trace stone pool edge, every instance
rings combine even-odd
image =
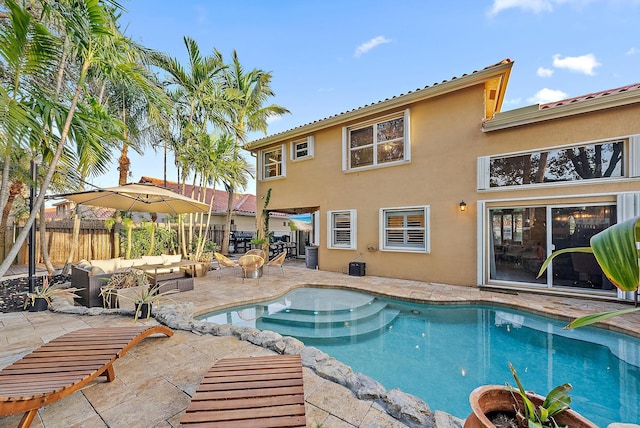
[[[461,428],[465,421],[440,410],[432,411],[428,404],[421,399],[396,388],[389,390],[372,378],[361,373],[354,372],[352,368],[314,347],[306,346],[300,340],[268,330],[261,330],[251,327],[241,327],[225,324],[218,324],[194,319],[194,303],[187,302],[164,305],[152,311],[157,321],[173,329],[193,332],[197,334],[209,334],[215,336],[232,336],[280,354],[300,354],[303,365],[321,377],[351,390],[358,399],[371,401],[377,404],[389,415],[410,427],[443,428]],[[134,316],[134,309],[109,309],[94,307],[75,306],[65,299],[55,299],[50,308],[53,312],[88,316],[105,315],[113,315]]]

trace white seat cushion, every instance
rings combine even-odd
[[[105,273],[113,273],[119,268],[120,258],[111,258],[113,259],[99,260],[91,260],[91,266],[99,268]]]
[[[145,261],[145,264],[163,264],[163,259],[162,255],[157,255],[159,256],[144,256],[140,257]]]
[[[174,263],[179,263],[181,260],[182,255],[181,254],[171,255],[162,254],[161,256],[163,260],[162,264],[166,265],[170,265]]]

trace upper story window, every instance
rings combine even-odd
[[[430,252],[429,237],[429,206],[424,206],[420,207],[392,208],[384,208],[380,209],[381,235],[380,249],[388,251],[425,252]]]
[[[265,180],[272,178],[284,177],[286,175],[285,162],[283,155],[285,149],[283,145],[261,151],[259,160],[260,164],[261,179]]]
[[[290,143],[291,151],[291,160],[295,161],[313,158],[314,152],[314,139],[312,135],[303,139],[293,141]]]
[[[339,211],[328,211],[327,215],[328,219],[328,238],[327,240],[329,248],[338,249],[357,249],[356,236],[356,210],[341,210]]]
[[[613,141],[576,146],[509,156],[490,157],[488,166],[489,174],[489,180],[488,184],[491,188],[549,183],[568,182],[586,180],[619,178],[625,176],[624,168],[625,150],[623,141]],[[488,186],[479,185],[480,189]]]
[[[349,170],[395,164],[409,159],[408,123],[409,119],[408,109],[402,113],[388,116],[372,121],[344,128],[343,143],[344,150],[343,161],[343,170]]]

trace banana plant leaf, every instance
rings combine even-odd
[[[615,286],[624,291],[632,291],[637,290],[640,283],[640,269],[638,263],[639,254],[636,244],[638,235],[640,235],[640,218],[636,218],[631,220],[612,226],[593,236],[590,241],[590,244],[597,261],[604,273]]]
[[[576,319],[563,328],[570,329],[582,327],[588,325],[608,319],[614,317],[638,311],[640,311],[640,308],[634,308],[612,311],[590,314]]]
[[[538,278],[543,274],[552,260],[559,255],[573,252],[594,254],[597,261],[606,277],[617,287],[623,291],[636,291],[640,284],[640,269],[638,263],[639,253],[636,243],[640,234],[640,217],[612,226],[593,236],[590,241],[590,247],[567,248],[553,252],[542,265],[538,274]]]

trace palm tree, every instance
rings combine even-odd
[[[245,138],[247,132],[260,131],[266,134],[267,128],[267,120],[272,117],[290,113],[287,109],[276,104],[264,105],[270,97],[275,95],[271,87],[271,73],[256,69],[246,72],[240,63],[237,53],[234,49],[232,53],[232,62],[225,70],[224,76],[225,80],[225,95],[230,102],[225,112],[234,132],[235,137],[234,160],[240,160],[239,150]],[[228,253],[233,203],[236,188],[244,188],[248,179],[242,172],[242,168],[238,168],[235,174],[229,176],[225,184],[229,194],[222,249],[223,255]],[[215,52],[222,58],[222,54]]]
[[[30,141],[35,141],[33,135],[35,131],[55,133],[50,135],[51,147],[41,149],[47,157],[47,170],[40,187],[40,191],[34,203],[34,208],[4,261],[0,265],[0,276],[5,274],[26,238],[31,227],[65,149],[72,138],[75,113],[87,88],[87,80],[90,70],[96,69],[113,80],[134,81],[140,77],[140,70],[119,50],[114,48],[117,35],[113,31],[116,14],[120,7],[115,1],[75,0],[39,0],[37,9],[42,11],[41,16],[47,18],[56,36],[26,10],[11,0],[6,0],[10,24],[0,28],[0,54],[10,74],[19,75],[21,71],[36,69],[40,72],[31,74],[44,81],[39,84],[31,84],[26,80],[17,80],[20,87],[7,90],[4,84],[0,98],[11,101],[10,109],[2,105],[9,112],[2,123],[3,147],[5,154],[18,144],[23,144],[28,135]],[[48,88],[45,82],[55,68],[55,59],[60,58],[63,45],[70,46],[69,62],[71,69],[68,73],[67,88],[71,91],[60,94],[60,100],[43,90]],[[35,100],[28,105],[38,106],[47,105],[48,115],[35,117],[35,109],[24,107],[24,99]],[[4,195],[5,182],[0,189],[0,203]],[[51,118],[52,126],[41,126]],[[9,164],[5,161],[3,175]]]
[[[204,221],[201,220],[199,234],[200,238],[195,254],[196,259],[199,259],[204,249],[205,241],[203,237],[207,236],[210,225],[211,212],[213,208],[216,185],[219,182],[227,182],[237,168],[241,168],[237,164],[233,157],[235,143],[234,136],[227,134],[220,136],[212,135],[207,140],[208,144],[204,146],[196,163],[196,167],[201,177],[201,188],[207,190],[206,187],[212,186],[212,196],[209,205],[209,211],[206,220],[206,227],[203,228]],[[249,165],[245,163],[242,167],[250,169]],[[202,202],[206,194],[206,190],[202,195]]]
[[[103,82],[100,88],[100,98],[112,115],[120,120],[124,126],[123,138],[114,141],[115,145],[120,145],[119,172],[119,185],[123,185],[128,181],[130,161],[127,153],[130,147],[140,154],[145,146],[154,144],[162,139],[163,123],[166,122],[171,105],[170,100],[155,77],[150,70],[154,58],[158,56],[158,53],[138,45],[120,33],[119,27],[115,24],[113,30],[116,35],[114,45],[116,49],[123,52],[129,62],[128,66],[135,70],[138,77],[134,80],[124,79],[109,74],[102,76]]]
[[[208,138],[209,129],[214,128],[226,130],[229,126],[222,113],[225,100],[221,95],[221,74],[225,67],[217,56],[203,56],[196,42],[185,36],[184,41],[188,56],[188,67],[186,68],[176,59],[163,54],[155,54],[153,63],[166,73],[164,87],[174,104],[173,126],[173,134],[171,139],[178,169],[183,195],[187,176],[195,173],[193,169],[193,164],[190,160],[192,148],[197,146]],[[179,218],[179,227],[183,256],[187,253],[184,225]]]
[[[9,176],[14,161],[20,149],[26,151],[28,132],[42,130],[37,117],[31,110],[31,100],[43,97],[46,86],[39,86],[39,76],[46,80],[54,63],[57,52],[57,40],[45,27],[36,21],[30,13],[12,0],[7,0],[4,4],[6,10],[0,30],[0,55],[2,68],[0,90],[0,148],[2,152],[2,180],[0,184],[0,215],[1,217],[9,200],[10,188],[12,184]],[[4,220],[0,217],[0,224]]]

